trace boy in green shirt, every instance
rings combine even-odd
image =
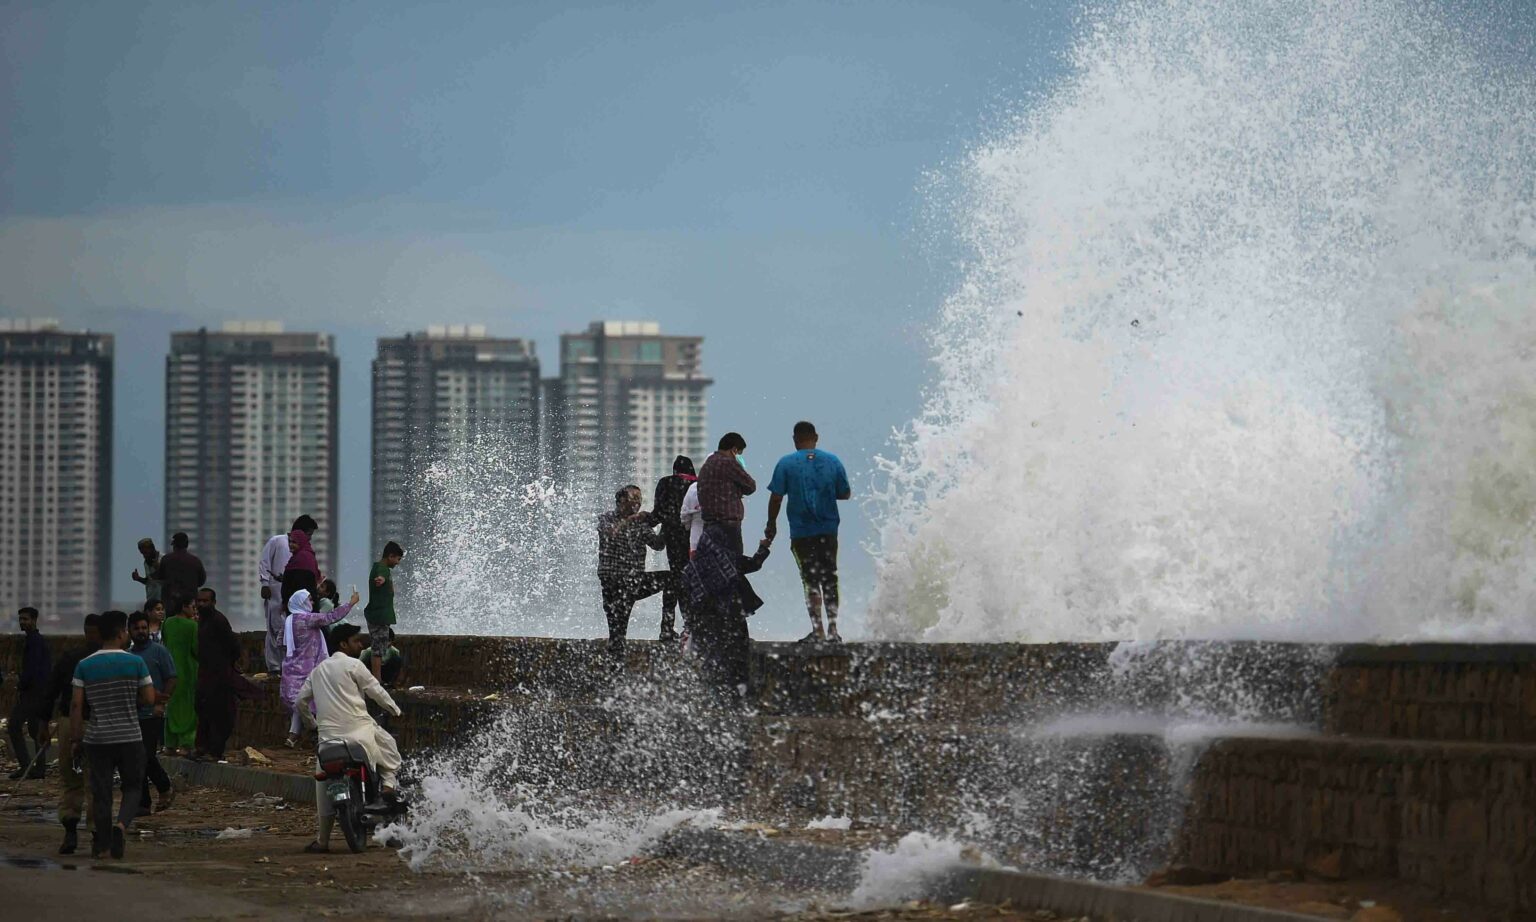
[[[385,546],[380,560],[373,565],[369,572],[370,593],[364,612],[368,628],[373,655],[370,667],[375,679],[381,679],[381,666],[390,648],[391,628],[397,622],[394,604],[394,589],[391,572],[403,559],[404,552],[400,545],[390,540]]]

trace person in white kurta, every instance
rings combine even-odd
[[[275,674],[281,671],[285,656],[284,639],[284,624],[287,612],[281,598],[282,576],[290,557],[287,533],[272,536],[265,544],[260,560],[258,570],[266,622],[264,657],[269,673]]]
[[[356,626],[343,624],[332,632],[337,651],[313,669],[298,693],[295,706],[305,726],[317,727],[318,740],[341,739],[357,742],[362,745],[379,776],[381,793],[396,789],[396,774],[402,763],[396,740],[368,714],[366,700],[371,699],[391,715],[400,716],[401,710],[381,684],[358,658],[368,641]],[[307,704],[312,701],[315,707],[313,716]]]

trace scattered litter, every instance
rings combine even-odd
[[[612,865],[603,865],[602,870],[606,872],[613,872],[617,869]]]
[[[257,673],[249,677],[254,680],[264,680],[268,678],[269,674],[265,672]]]
[[[262,765],[273,765],[272,760],[253,747],[245,747],[244,753],[250,763]]]
[[[483,697],[481,700],[490,701],[495,701],[500,700],[501,696],[497,693],[493,692]]]
[[[847,830],[851,828],[852,820],[848,817],[838,817],[829,815],[819,819],[810,821],[805,828],[809,830]]]
[[[254,830],[247,828],[241,828],[227,827],[214,837],[219,840],[250,838],[253,834]]]
[[[255,863],[271,863],[270,857],[264,856],[257,858]]]
[[[962,912],[967,911],[971,908],[971,904],[968,902],[962,902],[950,906],[948,911],[955,912]]]
[[[259,793],[254,795],[251,799],[232,803],[230,807],[243,808],[272,808],[283,809],[286,805],[281,797]]]
[[[407,690],[411,692],[420,692],[426,690],[426,686],[422,685],[413,685],[415,686],[410,686]]]

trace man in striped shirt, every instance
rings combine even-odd
[[[71,712],[71,729],[76,746],[82,743],[92,797],[93,843],[92,857],[123,858],[127,828],[136,815],[146,761],[138,719],[139,706],[152,706],[155,700],[154,686],[144,660],[124,649],[128,640],[128,618],[122,611],[103,612],[100,621],[102,649],[81,660],[74,673]],[[111,817],[114,771],[121,776],[124,794],[115,826]],[[91,722],[86,726],[83,717],[87,702],[91,710]]]

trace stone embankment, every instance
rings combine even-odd
[[[1482,904],[1518,912],[1536,909],[1536,646],[1325,647],[1266,644],[1172,644],[1126,649],[1103,644],[995,645],[851,644],[839,651],[760,643],[753,654],[751,707],[717,726],[715,713],[688,708],[699,690],[680,680],[674,655],[636,642],[623,669],[614,669],[596,641],[457,637],[404,637],[410,664],[398,697],[406,713],[392,728],[407,751],[449,750],[496,721],[521,773],[555,772],[593,790],[653,789],[710,761],[713,779],[743,813],[801,819],[830,814],[981,839],[1007,858],[1064,873],[1120,879],[1164,862],[1226,874],[1396,878]],[[271,745],[287,728],[273,688],[267,700],[242,710],[237,743]],[[0,665],[13,677],[19,637],[0,638]],[[259,662],[259,635],[245,636],[252,662]],[[0,689],[0,707],[7,707],[14,679]]]

